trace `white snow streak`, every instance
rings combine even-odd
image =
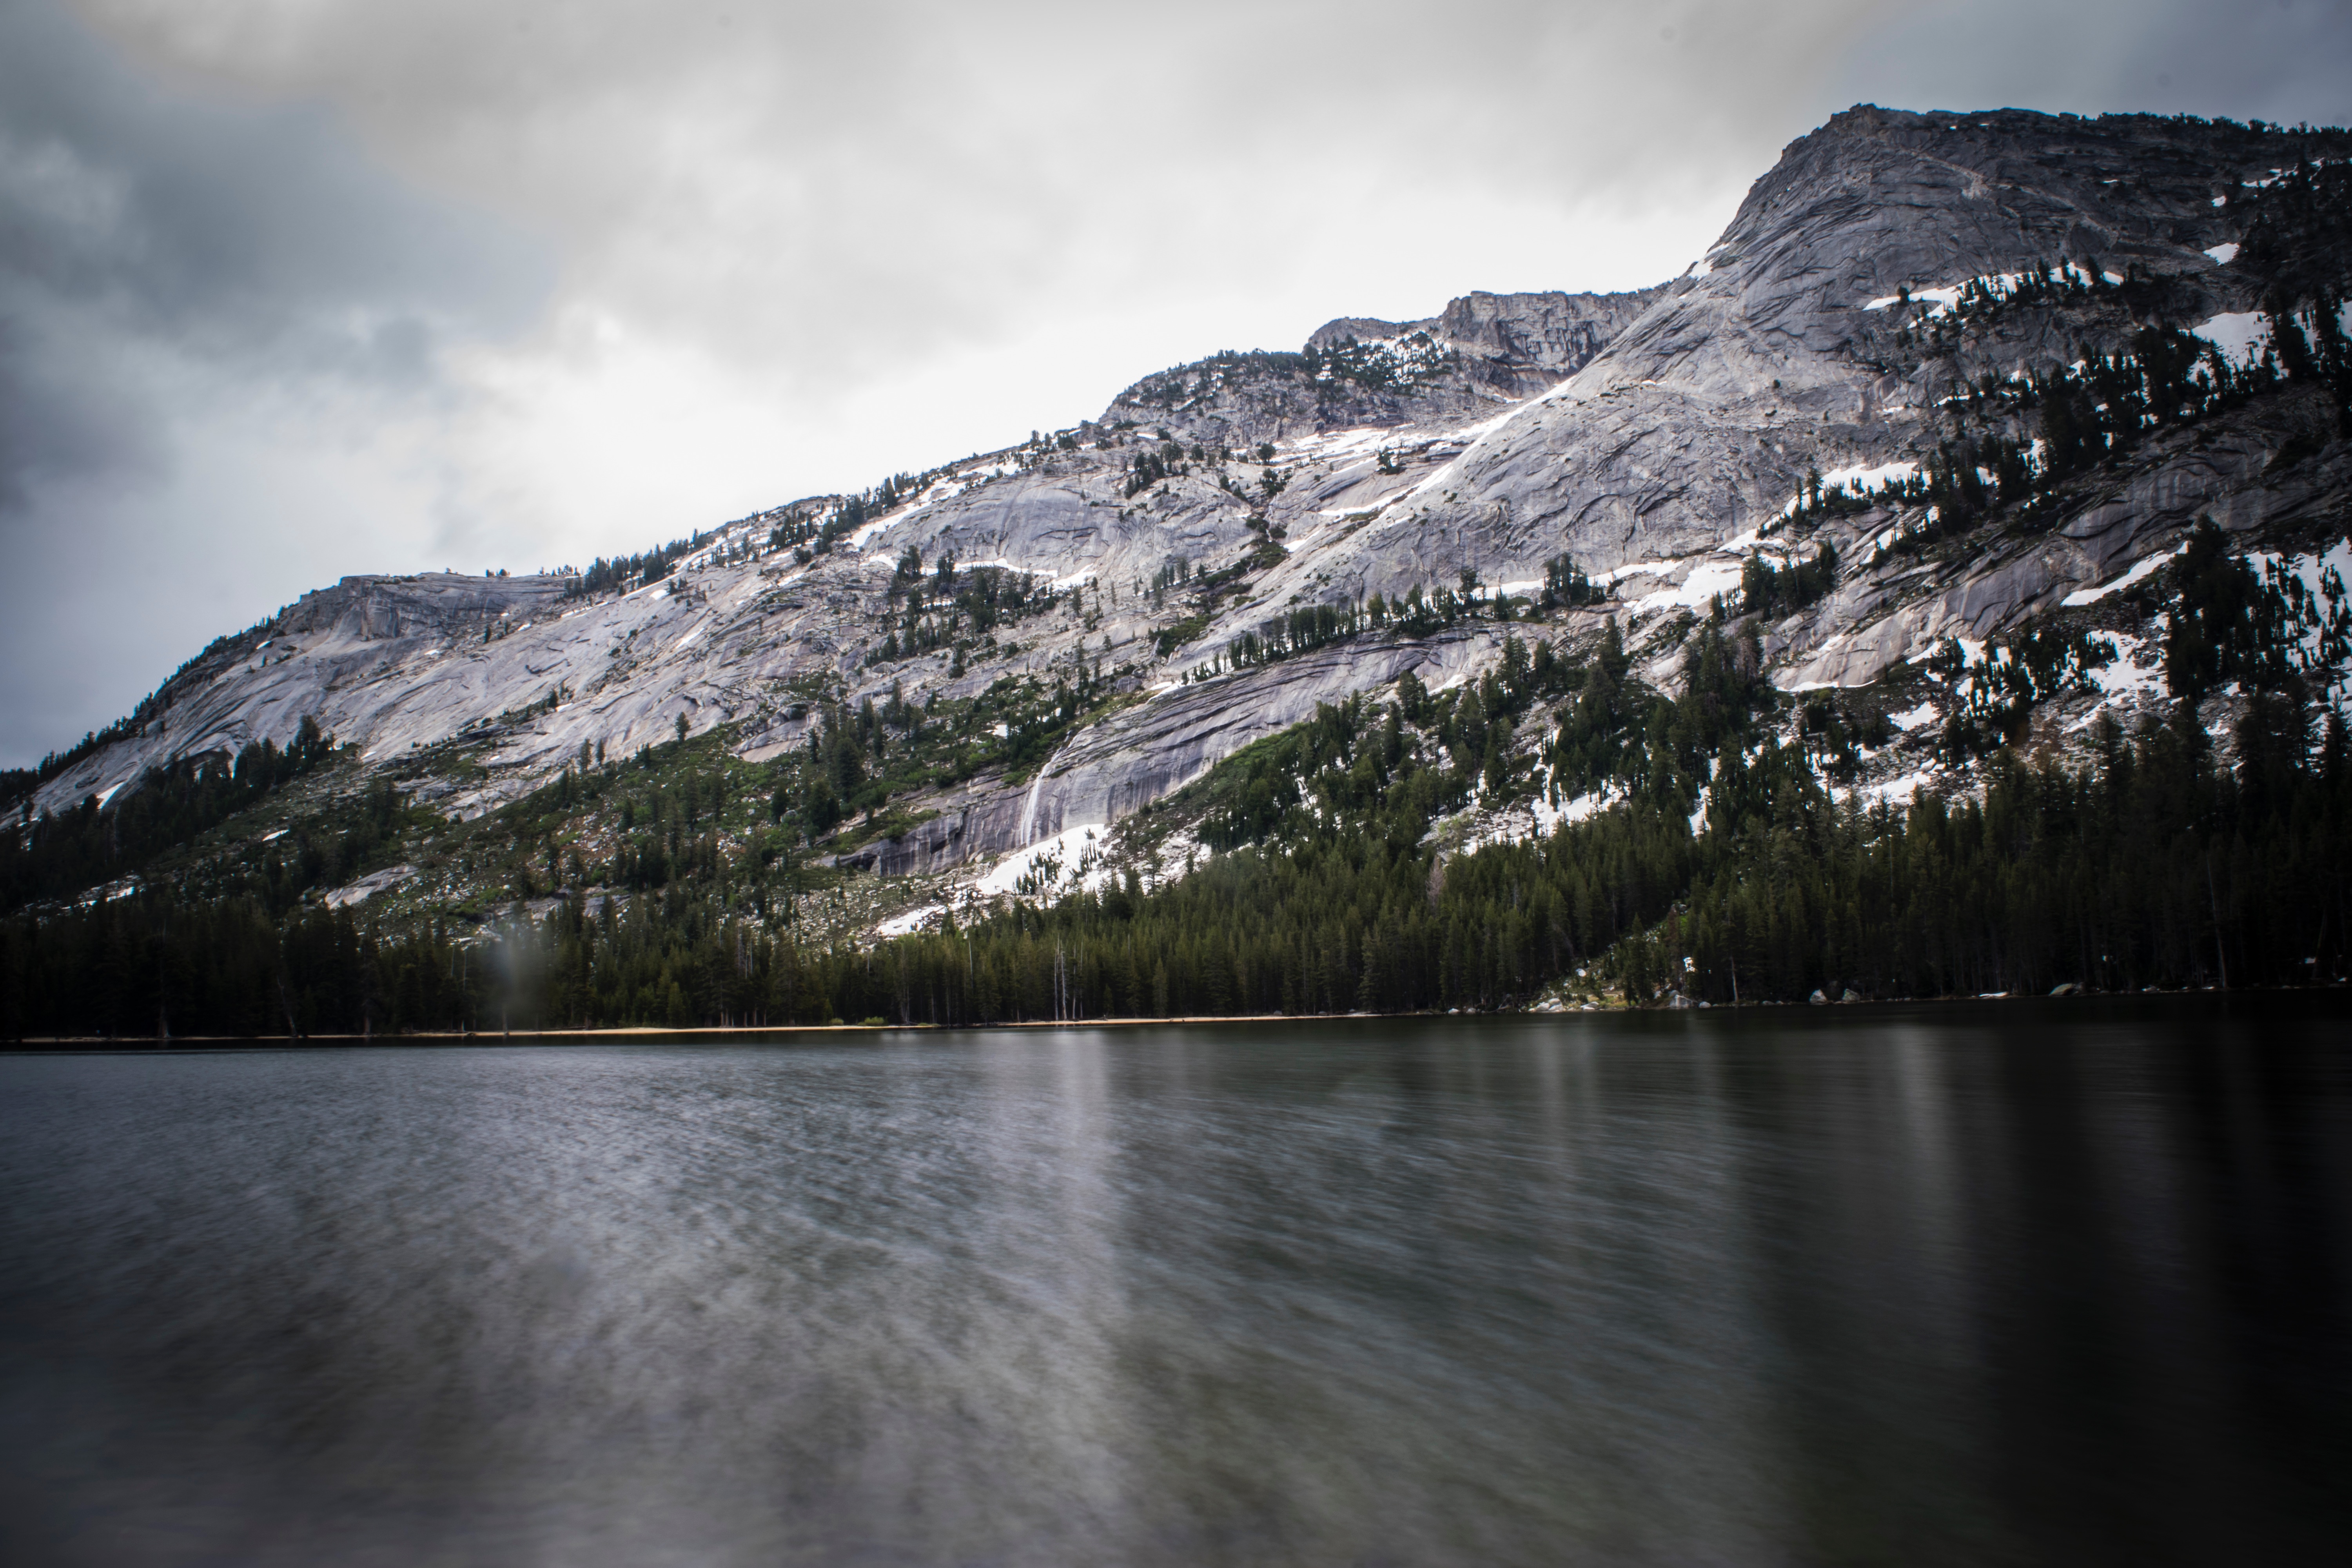
[[[2061,600],[2064,607],[2078,607],[2092,604],[2131,586],[2152,575],[2168,562],[2184,552],[2188,546],[2185,542],[2171,550],[2144,558],[2123,575],[2101,586],[2075,591]]]
[[[2029,277],[2047,277],[2047,273],[2011,272],[1977,278],[1960,284],[1912,289],[1908,295],[1911,304],[1928,304],[1930,319],[1943,315],[1956,307],[1961,294],[1973,284],[1983,284],[1998,294],[2011,291]],[[1861,308],[1867,310],[1884,310],[1903,303],[1903,295],[1884,296],[1866,301]],[[2062,275],[2068,280],[2088,282],[2091,275],[2070,263],[2062,268]],[[2123,282],[2121,276],[2108,271],[2102,276],[2111,284]]]
[[[1632,603],[1631,609],[1635,616],[1677,606],[1696,608],[1706,605],[1715,595],[1733,593],[1738,588],[1744,568],[1743,561],[1707,561],[1695,567],[1681,584],[1661,588]]]

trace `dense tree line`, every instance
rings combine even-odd
[[[1483,595],[1475,573],[1465,572],[1459,589],[1443,585],[1429,593],[1416,584],[1400,596],[1375,593],[1368,598],[1292,608],[1231,640],[1220,657],[1201,673],[1267,665],[1371,631],[1390,631],[1407,637],[1423,637],[1484,616],[1504,622],[1518,618],[1533,608],[1600,603],[1606,594],[1564,556],[1551,563],[1546,589],[1534,605],[1499,592]],[[1181,645],[1208,624],[1205,615],[1162,634],[1163,653]]]
[[[1743,613],[1776,619],[1819,601],[1835,587],[1838,576],[1838,557],[1832,542],[1822,540],[1809,558],[1791,561],[1777,567],[1759,554],[1750,554],[1743,564],[1740,602]]]
[[[1545,611],[1599,604],[1608,597],[1607,584],[1596,584],[1570,556],[1562,554],[1547,560],[1545,586],[1538,597],[1538,607]]]
[[[2110,988],[2213,984],[2287,984],[2341,973],[2352,817],[2340,721],[2330,716],[2320,760],[2306,764],[2297,715],[2258,704],[2240,731],[2246,763],[2235,773],[2214,764],[2201,728],[2191,722],[2151,727],[2128,742],[2110,726],[2101,736],[2101,762],[2082,771],[2028,767],[2005,752],[1992,763],[1984,801],[1857,812],[1833,805],[1804,772],[1776,757],[1727,772],[1713,810],[1728,830],[1702,838],[1700,864],[1683,910],[1646,944],[1660,961],[1627,975],[1635,991],[1690,961],[1684,984],[1701,996],[1793,998],[1817,987],[1852,986],[1869,995],[2046,989],[2068,982]]]
[[[597,557],[584,573],[575,575],[564,587],[565,597],[588,597],[607,593],[633,590],[668,578],[677,562],[702,546],[709,536],[700,531],[635,554],[610,558]]]
[[[1370,623],[1360,603],[1314,605],[1294,608],[1231,641],[1226,653],[1232,668],[1242,668],[1275,662],[1296,654],[1307,652],[1353,635]]]
[[[147,771],[105,809],[94,795],[61,813],[44,813],[11,828],[0,828],[0,911],[75,893],[136,871],[165,849],[184,843],[257,803],[271,791],[326,763],[334,753],[333,737],[324,733],[314,717],[306,716],[284,751],[268,739],[244,747],[233,759],[219,753],[174,760]]]

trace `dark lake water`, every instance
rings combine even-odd
[[[726,1046],[383,1049],[0,1058],[0,1542],[12,1563],[2335,1563],[2352,1542],[2352,1014],[2339,1000],[2172,998],[1927,1008],[885,1036]]]

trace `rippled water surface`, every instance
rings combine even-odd
[[[0,1058],[0,1543],[10,1562],[121,1563],[1672,1563],[2336,1561],[2352,1525],[2352,1029],[2340,1005],[2133,1003],[816,1038],[717,1046],[328,1050]]]

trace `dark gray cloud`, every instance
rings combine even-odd
[[[104,337],[144,342],[215,364],[226,374],[269,379],[327,374],[413,391],[428,379],[436,338],[511,331],[527,321],[549,284],[549,258],[506,225],[414,192],[367,159],[322,107],[207,100],[132,69],[70,18],[31,0],[0,5],[0,396],[9,446],[0,449],[0,504],[24,505],[28,477],[158,463],[163,447],[154,427],[170,416],[135,386],[91,384],[92,359]]]
[[[1888,8],[1882,20],[1855,37],[1833,81],[1841,91],[1917,109],[2031,108],[2051,112],[2158,112],[2338,125],[2352,121],[2352,6],[2340,0],[2135,0],[2065,5],[2042,0],[1937,0]]]
[[[284,539],[247,533],[238,510],[168,504],[192,435],[224,405],[431,400],[446,395],[436,363],[441,344],[512,332],[532,320],[552,280],[552,253],[509,222],[417,191],[369,158],[325,106],[268,102],[157,80],[49,5],[0,3],[0,547],[13,565],[0,579],[0,647],[8,693],[0,710],[0,754],[19,762],[107,720],[194,647],[284,586],[271,564],[289,561]],[[234,557],[260,543],[271,552],[249,573],[251,590],[190,605],[188,557]],[[158,502],[142,528],[138,496]]]
[[[1421,316],[1468,289],[1628,288],[1673,274],[1701,251],[1785,143],[1854,100],[1916,108],[2153,109],[2290,121],[2352,118],[2352,18],[2340,0],[1899,3],[1895,0],[1407,0],[1110,8],[1067,0],[746,4],[741,0],[79,1],[0,0],[0,525],[13,566],[0,590],[0,760],[22,760],[116,715],[202,642],[341,572],[573,561],[1090,416],[1133,376],[1223,346],[1289,345],[1332,315]]]

